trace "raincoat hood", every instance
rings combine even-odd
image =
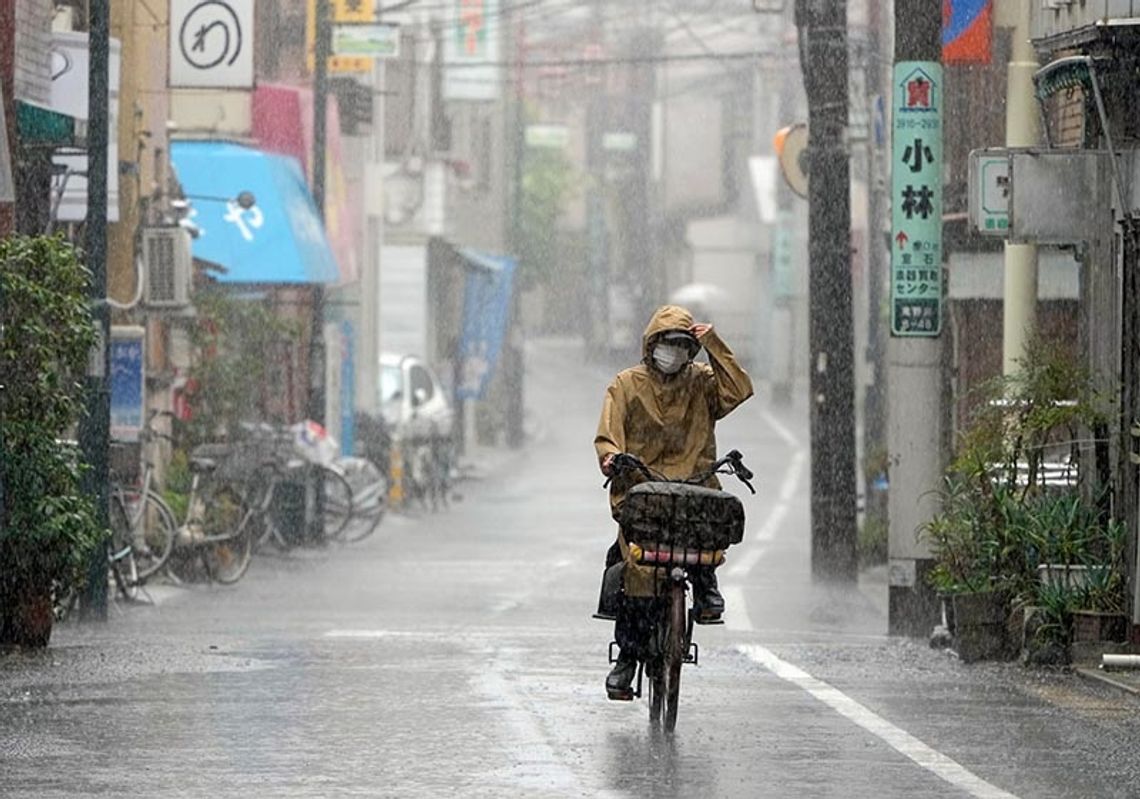
[[[643,334],[642,345],[642,355],[644,359],[649,359],[651,345],[656,338],[665,332],[674,331],[687,333],[694,323],[693,317],[687,309],[674,305],[666,305],[657,309],[652,316]]]

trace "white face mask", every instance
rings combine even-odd
[[[652,356],[654,363],[659,370],[666,374],[673,374],[679,371],[688,361],[688,349],[681,346],[660,343],[654,347]]]

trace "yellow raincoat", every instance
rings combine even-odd
[[[690,312],[678,306],[663,306],[654,313],[643,335],[643,363],[620,372],[607,389],[594,443],[599,463],[609,454],[625,452],[635,455],[654,470],[671,479],[685,478],[710,467],[717,457],[714,424],[752,395],[752,382],[727,345],[711,329],[698,339],[708,354],[709,364],[690,363],[673,375],[666,375],[649,366],[651,345],[658,336],[669,331],[688,331],[694,322]],[[655,594],[654,569],[631,563],[627,543],[619,532],[618,542],[625,562],[625,591],[628,596],[649,596]],[[635,479],[611,482],[610,504],[614,512]],[[715,477],[707,485],[719,487]]]

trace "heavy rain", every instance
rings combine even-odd
[[[959,797],[1024,799],[1140,796],[1140,551],[1140,391],[1136,83],[1140,25],[1127,6],[980,0],[0,0],[0,796],[535,797]]]

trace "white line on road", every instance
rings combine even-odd
[[[765,409],[763,412],[763,417],[765,421],[788,446],[795,450],[799,450],[800,446],[799,442],[795,435],[772,414],[770,410]]]
[[[725,626],[727,630],[746,631],[754,631],[753,623],[748,613],[747,604],[743,590],[740,586],[732,585],[726,585],[721,589],[725,600],[726,609],[724,615]]]
[[[325,638],[368,639],[399,638],[441,638],[454,637],[453,633],[446,631],[417,631],[370,629],[333,629],[324,633]]]
[[[802,468],[806,454],[801,450],[794,453],[790,464],[782,482],[777,503],[772,509],[759,530],[748,539],[753,543],[736,563],[727,569],[727,576],[731,578],[743,577],[749,574],[766,552],[767,548],[763,543],[773,540],[780,526],[788,514],[791,501],[797,492],[802,475]]]
[[[978,799],[1018,799],[1015,795],[990,784],[947,756],[940,753],[835,688],[780,658],[764,647],[756,645],[740,645],[738,650],[779,677],[797,686],[851,721],[879,738],[896,750],[933,774]]]

